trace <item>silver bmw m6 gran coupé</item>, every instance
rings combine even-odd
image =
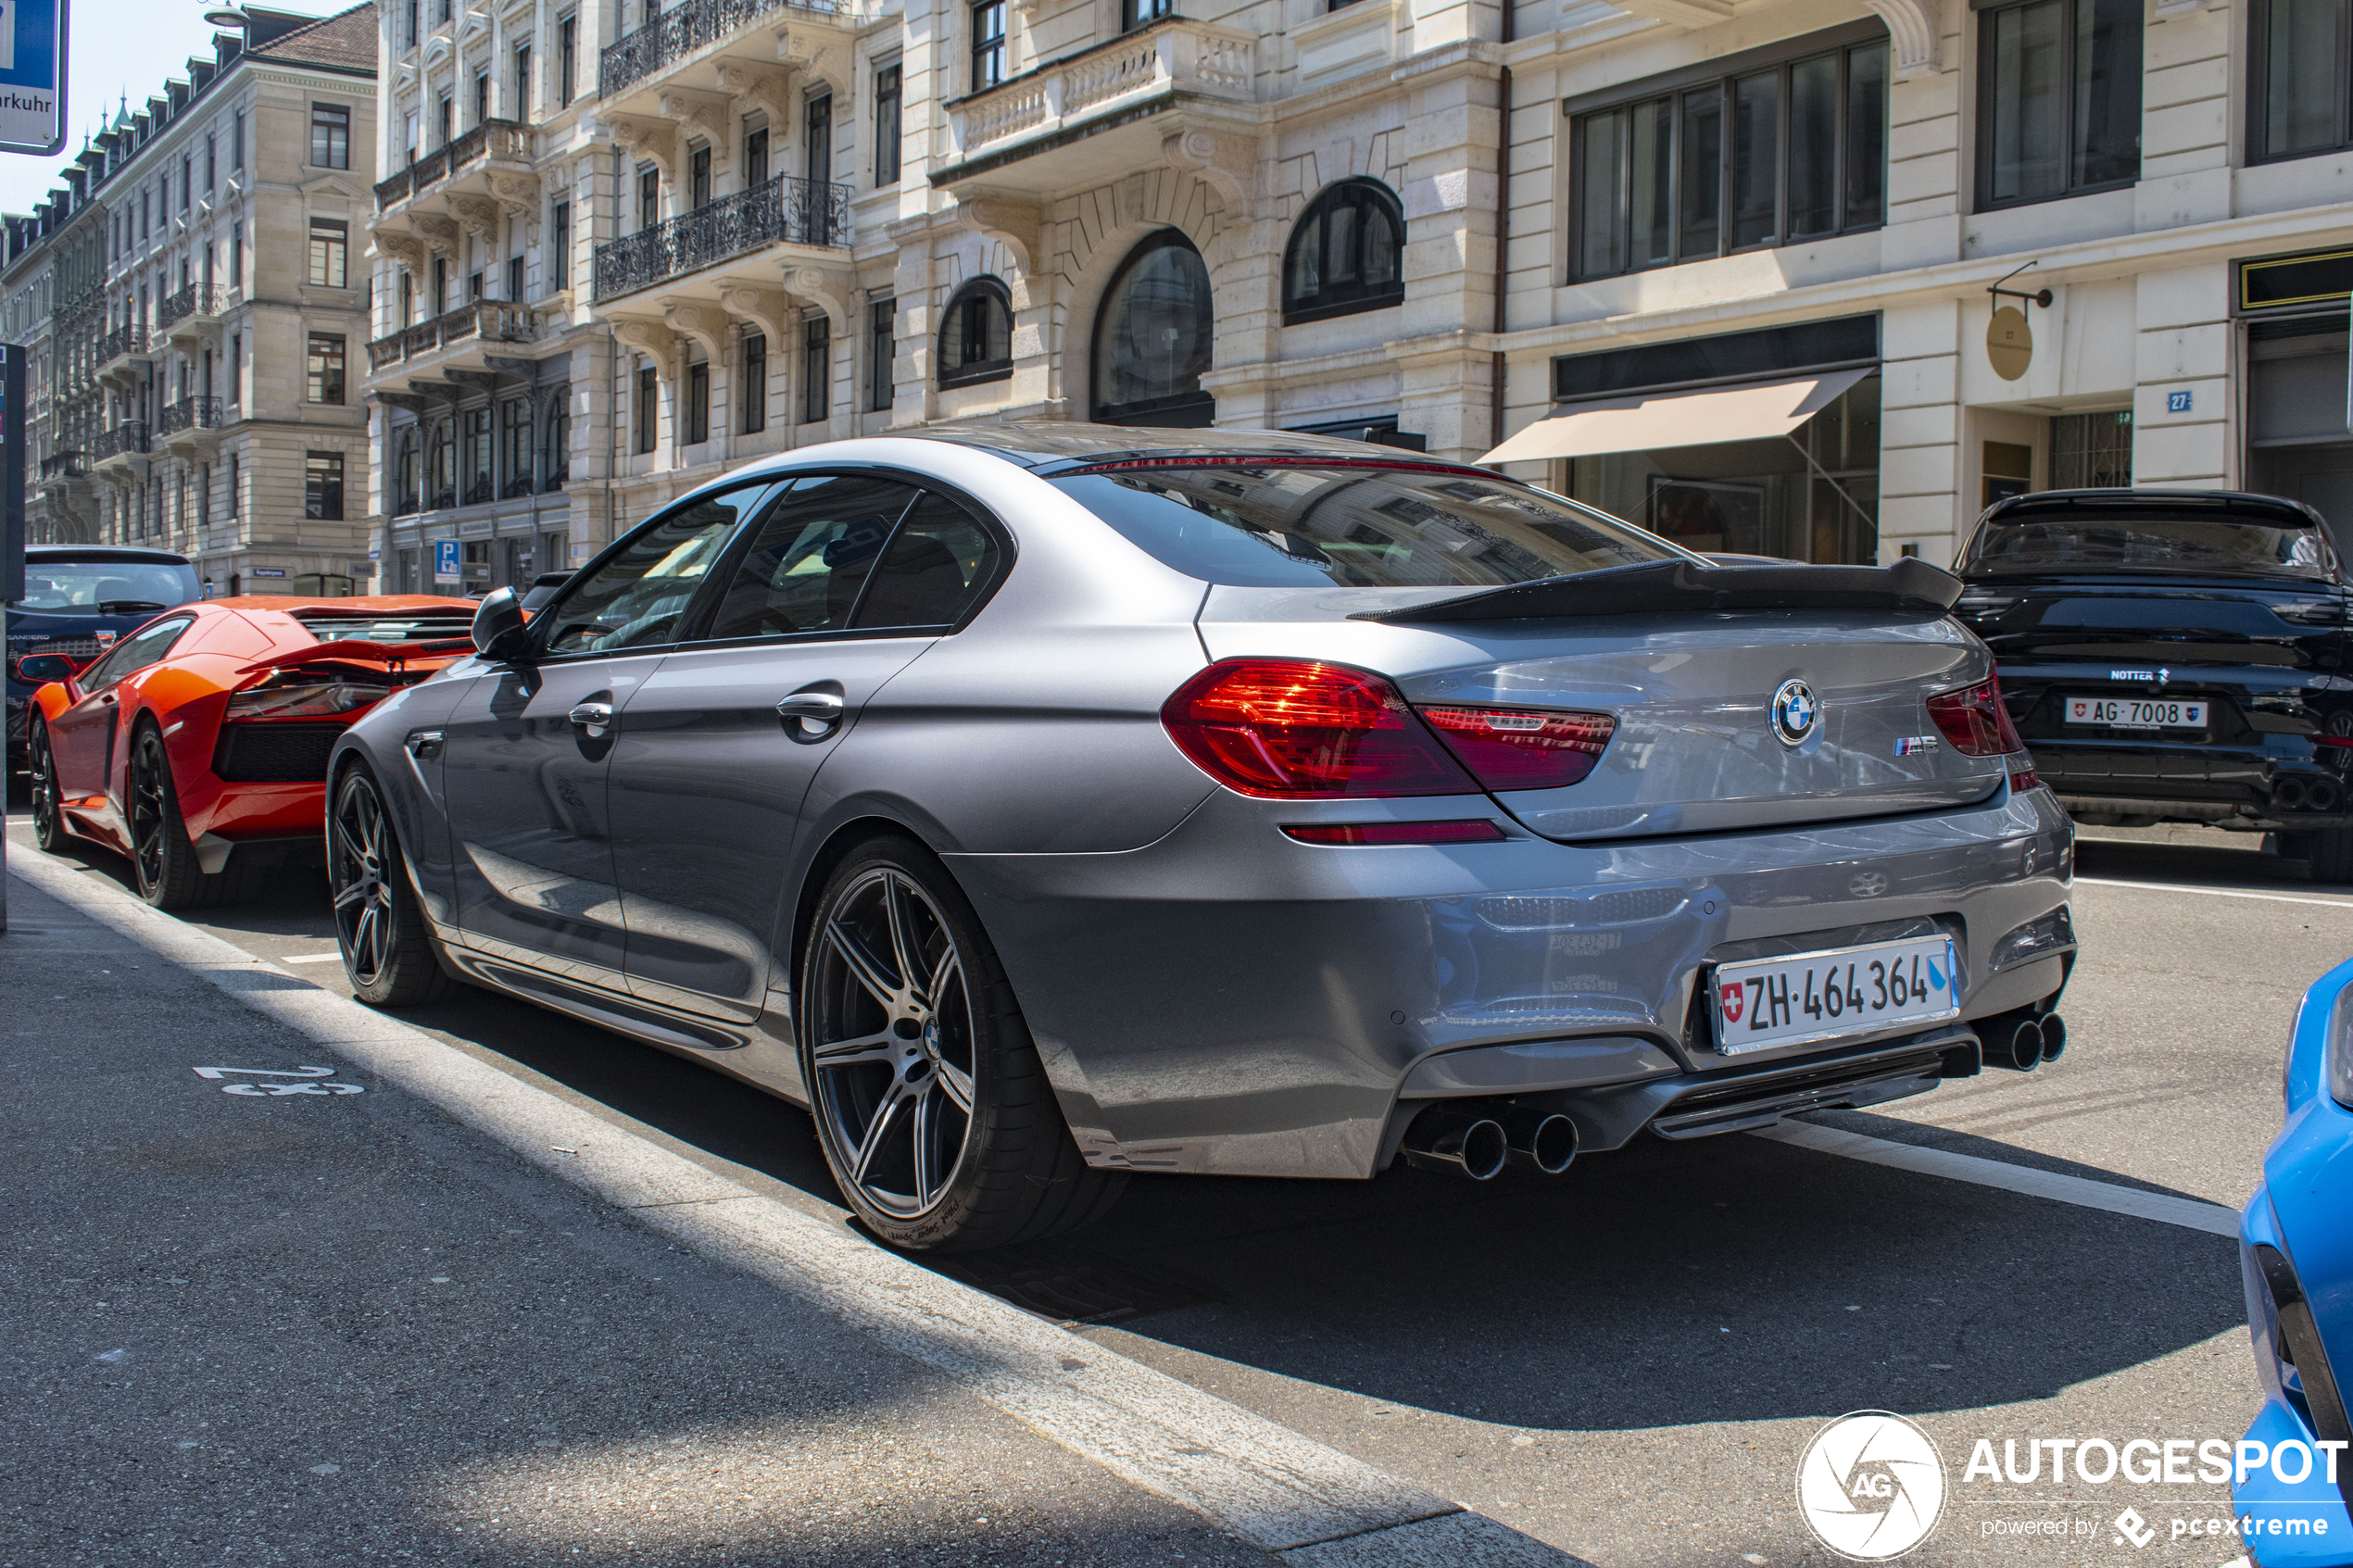
[[[1474,467],[1315,435],[1029,424],[850,441],[762,458],[693,492],[615,541],[528,619],[505,590],[480,606],[473,657],[398,693],[350,729],[332,756],[328,843],[343,952],[356,991],[381,1006],[420,1003],[462,977],[701,1060],[810,1108],[844,1196],[873,1229],[902,1247],[980,1247],[1049,1234],[1099,1215],[1130,1170],[1366,1179],[1401,1159],[1473,1177],[1562,1171],[1578,1153],[1759,1126],[1798,1110],[1882,1102],[1992,1065],[2029,1070],[2064,1047],[2056,1004],[2073,960],[2070,825],[2016,739],[1985,647],[1948,615],[1957,581],[1916,559],[1879,568],[1717,563],[1576,503]]]

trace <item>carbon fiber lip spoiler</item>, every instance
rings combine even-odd
[[[1669,612],[1795,609],[1900,610],[1940,614],[1948,611],[1962,592],[1962,580],[1920,559],[1906,558],[1887,567],[1791,565],[1783,566],[1718,566],[1678,560],[1652,562],[1550,578],[1392,609],[1359,612],[1349,619],[1398,623],[1554,619]]]

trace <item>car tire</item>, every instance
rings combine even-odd
[[[858,847],[828,877],[814,907],[801,957],[799,1005],[801,1071],[825,1158],[846,1198],[864,1224],[892,1246],[910,1249],[964,1250],[1030,1240],[1079,1228],[1105,1213],[1124,1186],[1124,1173],[1089,1168],[1069,1132],[1005,973],[972,908],[935,857],[912,839],[888,835]]]
[[[127,802],[134,887],[145,901],[158,909],[172,910],[214,907],[236,901],[251,893],[251,879],[241,872],[203,873],[180,809],[168,750],[160,731],[151,722],[142,722],[136,731],[128,768]]]
[[[2315,830],[2296,835],[2305,840],[2302,855],[2308,865],[2311,880],[2319,883],[2339,884],[2353,884],[2353,828],[2335,827]],[[2287,852],[2284,842],[2283,852]]]
[[[46,854],[63,853],[67,836],[62,821],[61,797],[57,785],[54,758],[44,720],[35,715],[28,726],[27,756],[33,834],[36,846]]]
[[[328,821],[328,876],[338,942],[346,976],[358,999],[380,1008],[396,1009],[430,1004],[446,995],[452,983],[436,951],[419,896],[410,877],[388,806],[372,773],[362,764],[349,768],[334,787]]]

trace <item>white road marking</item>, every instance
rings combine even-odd
[[[2180,884],[2158,884],[2125,879],[2109,879],[2077,876],[2076,884],[2112,887],[2121,887],[2257,900],[2282,902],[2353,909],[2353,901],[2320,898]]]
[[[1116,1475],[1190,1509],[1262,1550],[1302,1568],[1590,1568],[1579,1560],[1354,1458],[866,1242],[844,1228],[759,1194],[415,1029],[327,990],[270,986],[239,948],[150,908],[121,888],[28,856],[11,862],[8,873],[203,977],[246,1006],[341,1055],[675,1240],[862,1329]],[[585,1151],[558,1160],[557,1148]]]
[[[2221,1205],[2016,1165],[2003,1161],[1904,1144],[1806,1123],[1785,1122],[1752,1135],[1816,1151],[2171,1224],[2236,1238],[2239,1220],[2238,1212]]]
[[[339,950],[320,954],[306,954],[282,957],[277,961],[288,964],[309,964],[340,962],[343,958]]]

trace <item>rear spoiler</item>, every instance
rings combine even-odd
[[[410,663],[447,662],[474,649],[470,636],[393,645],[349,638],[324,642],[285,652],[240,667],[240,675],[321,663],[341,663],[396,670]]]
[[[1907,611],[1940,614],[1948,611],[1962,592],[1961,579],[1915,558],[1905,558],[1887,567],[1788,565],[1758,566],[1705,565],[1687,560],[1665,560],[1560,576],[1386,610],[1359,612],[1350,619],[1398,623],[1554,619],[1670,612],[1833,609]]]

